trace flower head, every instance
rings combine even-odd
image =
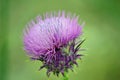
[[[60,12],[57,14],[46,14],[43,19],[41,16],[38,16],[36,19],[36,20],[29,23],[28,27],[24,33],[24,47],[25,49],[32,59],[41,61],[43,64],[40,68],[40,69],[45,68],[47,69],[47,75],[49,76],[52,71],[55,75],[59,75],[60,72],[63,76],[65,71],[66,73],[69,69],[73,70],[73,66],[74,64],[78,65],[77,64],[76,60],[80,58],[81,58],[81,54],[76,53],[78,52],[83,41],[81,41],[78,43],[76,43],[76,39],[80,36],[81,36],[82,32],[82,27],[78,22],[78,17],[67,14],[64,13],[64,12]]]

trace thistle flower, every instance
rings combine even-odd
[[[82,31],[82,27],[78,22],[78,17],[74,15],[65,14],[64,12],[60,12],[57,14],[51,14],[53,13],[47,14],[45,15],[43,19],[41,16],[38,16],[35,21],[31,21],[28,26],[24,33],[24,47],[27,52],[29,55],[33,60],[37,60],[41,61],[43,65],[39,68],[41,69],[46,68],[47,70],[47,75],[49,76],[51,72],[56,75],[58,76],[60,72],[64,77],[64,73],[67,72],[68,72],[69,69],[73,70],[73,66],[76,65],[78,65],[76,61],[76,60],[81,58],[82,55],[77,53],[80,49],[80,45],[85,41],[79,41],[77,44],[76,40],[80,35],[81,37]]]

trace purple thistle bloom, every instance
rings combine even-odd
[[[47,14],[44,16],[44,20],[41,16],[38,16],[36,19],[36,21],[31,21],[33,22],[29,23],[28,27],[24,33],[24,47],[27,52],[32,59],[35,60],[40,60],[43,64],[40,68],[40,69],[45,68],[47,69],[47,74],[49,77],[51,71],[52,72],[58,76],[60,72],[64,77],[64,72],[67,72],[69,68],[70,69],[73,70],[73,66],[74,64],[78,65],[77,64],[76,60],[80,58],[81,58],[82,55],[76,53],[80,50],[80,46],[84,41],[85,40],[78,42],[80,43],[76,43],[76,39],[80,36],[81,36],[82,32],[82,27],[78,22],[78,17],[74,16],[72,17],[71,15],[67,14],[67,16],[64,12],[60,12],[57,14]]]

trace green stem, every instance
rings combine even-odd
[[[64,79],[62,80],[69,80],[67,74],[65,72],[64,77]]]
[[[0,42],[0,65],[1,63],[0,68],[0,80],[7,80],[7,74],[8,70],[7,72],[8,66],[8,35],[9,21],[9,0],[0,0],[0,9],[1,7],[0,12],[0,39],[1,37]]]

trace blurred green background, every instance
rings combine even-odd
[[[62,76],[61,75],[58,79],[56,76],[52,75],[48,79],[45,72],[46,71],[45,69],[40,71],[38,71],[38,69],[41,64],[39,61],[31,61],[23,49],[23,30],[28,22],[33,19],[38,15],[43,14],[47,12],[54,11],[63,10],[67,12],[75,13],[80,16],[81,20],[86,22],[86,24],[84,27],[84,33],[83,38],[87,38],[82,47],[88,50],[85,51],[80,53],[84,53],[85,55],[82,60],[83,61],[78,61],[79,63],[79,67],[75,67],[74,72],[70,71],[69,70],[68,77],[69,75],[69,80],[120,80],[120,27],[120,0],[0,0],[0,52],[0,80],[63,80]]]

